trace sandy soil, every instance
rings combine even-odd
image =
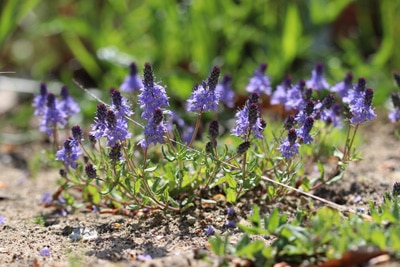
[[[210,256],[207,261],[194,259],[207,252],[208,245],[205,231],[206,225],[213,225],[218,233],[231,232],[233,243],[240,238],[240,230],[224,227],[227,217],[225,207],[218,207],[208,210],[193,210],[181,216],[173,216],[159,212],[139,218],[130,218],[117,215],[99,214],[83,209],[73,214],[62,216],[56,211],[43,207],[40,200],[45,192],[54,192],[57,187],[58,172],[54,170],[43,170],[33,179],[26,170],[26,161],[30,161],[23,147],[12,148],[12,155],[7,147],[3,145],[0,156],[0,214],[4,219],[4,224],[0,225],[0,266],[212,266],[216,264],[216,258]],[[400,141],[393,134],[395,127],[389,124],[385,118],[362,127],[362,132],[366,141],[362,147],[364,160],[350,165],[343,180],[334,186],[326,187],[318,192],[318,195],[366,213],[368,200],[381,201],[384,192],[392,190],[393,181],[400,181],[400,168],[398,163],[400,156],[399,145]],[[243,222],[251,205],[244,200],[236,208],[236,222]],[[88,240],[73,241],[70,234],[79,231],[86,231]],[[41,256],[40,252],[46,247],[50,250],[50,256]],[[45,219],[44,224],[35,223],[40,215]],[[150,255],[154,260],[146,260],[144,255]],[[354,198],[362,198],[355,205]],[[268,206],[263,209],[268,212]]]

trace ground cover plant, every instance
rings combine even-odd
[[[109,90],[109,102],[94,98],[98,103],[94,121],[91,125],[68,126],[68,118],[79,112],[79,107],[71,97],[66,87],[62,87],[59,98],[48,90],[45,84],[41,85],[40,92],[34,99],[35,114],[40,118],[40,130],[51,139],[54,148],[48,155],[61,164],[59,190],[43,199],[47,206],[56,208],[65,215],[85,206],[95,212],[121,214],[128,216],[150,215],[157,210],[179,215],[197,208],[211,208],[221,201],[227,204],[229,217],[234,218],[234,206],[241,198],[255,198],[265,204],[283,203],[303,194],[309,198],[322,200],[308,193],[341,180],[349,163],[360,159],[360,151],[356,151],[357,133],[361,126],[376,116],[372,104],[374,90],[368,87],[367,78],[354,78],[351,72],[332,86],[324,78],[324,64],[317,63],[307,79],[294,82],[288,75],[274,90],[267,74],[268,65],[263,63],[255,70],[247,85],[248,99],[237,109],[234,118],[226,119],[225,112],[234,107],[234,95],[231,76],[216,66],[210,71],[210,75],[192,89],[192,93],[184,105],[184,110],[171,110],[165,87],[155,76],[152,65],[145,62],[142,76],[136,64],[131,63],[129,74],[118,90],[114,88]],[[227,264],[232,254],[248,259],[261,266],[283,260],[296,264],[306,261],[313,263],[339,257],[353,246],[374,245],[382,255],[387,249],[394,257],[398,257],[397,236],[399,217],[397,200],[398,188],[397,183],[381,207],[371,203],[371,216],[363,217],[350,210],[350,217],[344,219],[342,210],[331,203],[315,212],[299,207],[295,219],[289,221],[278,207],[273,209],[268,216],[260,214],[258,207],[254,206],[249,215],[250,226],[238,225],[245,234],[236,246],[229,245],[229,237],[210,237],[211,250],[221,257],[220,265]],[[252,240],[252,235],[275,238],[271,246],[260,240]],[[212,225],[204,225],[204,234],[215,235]],[[226,227],[236,227],[235,220],[227,220]],[[348,235],[353,229],[361,229],[359,235]],[[271,114],[271,106],[279,109]]]

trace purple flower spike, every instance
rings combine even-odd
[[[53,129],[59,125],[63,126],[67,123],[66,119],[66,115],[63,111],[58,109],[57,107],[55,95],[51,93],[47,93],[47,98],[46,107],[43,115],[40,126],[40,131],[50,135],[53,133]]]
[[[232,80],[231,75],[227,74],[223,76],[222,82],[217,85],[216,89],[217,98],[218,98],[220,102],[224,103],[227,107],[231,108],[234,107],[234,99],[235,95],[232,89]]]
[[[130,65],[130,74],[126,77],[124,81],[121,85],[120,87],[121,91],[125,92],[129,92],[131,93],[138,92],[142,87],[143,89],[143,83],[138,73],[137,65],[133,62]]]
[[[108,110],[106,120],[107,124],[107,128],[105,130],[104,134],[107,138],[107,145],[113,147],[118,143],[116,142],[121,142],[131,137],[131,133],[128,132],[128,126],[126,121],[124,117],[120,118],[117,118],[116,114],[112,110]]]
[[[376,115],[374,111],[371,106],[372,105],[373,93],[374,95],[373,89],[369,88],[364,91],[363,98],[358,101],[353,105],[350,105],[350,110],[352,114],[350,121],[353,124],[362,123],[366,121],[372,120]]]
[[[243,140],[247,141],[250,134],[259,139],[263,139],[263,131],[266,126],[266,122],[261,118],[258,109],[258,94],[254,92],[246,102],[244,108],[236,113],[236,127],[231,130],[232,134],[237,136],[242,137]]]
[[[96,117],[95,118],[95,123],[92,127],[92,132],[90,132],[90,135],[94,137],[96,139],[98,139],[105,135],[105,132],[107,128],[107,124],[106,120],[107,116],[107,107],[103,104],[102,103],[97,105]]]
[[[342,82],[340,82],[333,86],[330,90],[332,92],[336,92],[342,99],[348,95],[348,91],[352,88],[353,74],[350,72],[346,74],[346,75]]]
[[[111,101],[112,103],[111,108],[119,117],[123,117],[132,115],[133,113],[131,110],[127,100],[126,99],[122,97],[121,93],[117,90],[113,88],[111,88],[110,91]]]
[[[154,78],[153,69],[150,63],[146,62],[144,70],[144,78],[143,82],[144,86],[141,90],[141,93],[138,98],[139,98],[140,108],[144,110],[141,116],[143,119],[148,120],[152,118],[154,114],[154,111],[158,108],[168,107],[169,105],[168,98],[164,87],[154,82]]]
[[[162,144],[164,135],[167,130],[166,126],[164,124],[163,119],[163,115],[162,110],[158,108],[155,111],[152,119],[149,120],[148,124],[145,128],[144,131],[145,138],[138,143],[141,147],[145,149],[147,148],[149,144],[153,143],[155,145],[158,143]]]
[[[291,89],[292,85],[292,80],[290,76],[287,76],[281,84],[277,86],[277,87],[276,91],[273,92],[270,103],[272,104],[270,105],[285,105],[286,110],[288,110],[290,109],[289,105],[288,107],[286,107],[286,103],[288,99],[288,91]]]
[[[296,122],[294,117],[293,115],[289,115],[285,120],[284,123],[284,127],[286,130],[290,130],[292,127],[293,129],[293,127],[295,123]]]
[[[279,149],[282,154],[282,155],[286,160],[290,160],[292,158],[297,154],[299,154],[299,152],[298,150],[300,146],[297,142],[297,136],[295,128],[288,131],[288,138],[284,140]]]
[[[309,88],[311,88],[316,91],[320,91],[324,89],[328,89],[329,87],[329,85],[323,76],[324,68],[323,64],[319,63],[317,63],[312,73],[312,77],[308,80],[306,82],[306,86]]]
[[[48,90],[45,83],[41,83],[40,86],[40,94],[34,97],[33,103],[33,107],[35,107],[34,115],[38,115],[39,116],[43,115],[46,107],[47,96]]]
[[[301,128],[296,131],[297,136],[301,138],[302,139],[304,144],[310,144],[313,140],[314,139],[310,136],[310,132],[312,128],[314,123],[314,119],[310,116],[306,118],[305,122]]]
[[[78,104],[75,101],[69,94],[69,91],[67,87],[66,86],[62,86],[60,94],[61,96],[61,100],[58,102],[57,107],[60,110],[64,112],[67,116],[71,116],[80,112],[80,108]]]
[[[272,91],[271,84],[269,77],[265,74],[266,68],[267,70],[267,65],[266,63],[262,63],[257,70],[254,71],[254,75],[250,78],[249,83],[246,88],[246,92],[247,91],[251,93],[255,92],[259,94],[259,95],[263,94],[263,93],[270,96]]]
[[[297,84],[287,91],[287,99],[285,105],[285,109],[288,110],[293,109],[299,111],[303,109],[304,104],[306,100],[303,98],[305,85],[305,81],[304,80],[300,80]]]
[[[77,161],[79,157],[82,153],[79,147],[75,145],[72,138],[70,138],[66,140],[65,141],[62,148],[56,152],[56,160],[60,160],[64,162],[66,168],[70,167],[76,170],[77,164],[76,160]]]
[[[218,104],[219,100],[218,99],[218,95],[215,90],[220,72],[220,67],[215,66],[211,72],[208,79],[207,83],[203,81],[201,85],[194,86],[192,93],[187,101],[187,111],[192,112],[216,111]]]
[[[355,105],[359,100],[363,98],[363,94],[365,90],[366,84],[366,79],[361,77],[361,78],[358,79],[358,83],[356,84],[354,84],[354,89],[352,89],[348,91],[348,95],[342,99],[343,103],[346,103],[351,105]]]

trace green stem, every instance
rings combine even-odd
[[[144,151],[144,161],[142,171],[142,179],[145,190],[150,198],[161,208],[163,209],[167,209],[175,212],[179,212],[181,210],[178,208],[172,207],[160,201],[155,197],[148,184],[147,185],[147,181],[144,176],[144,171],[146,167],[147,155],[147,147]]]
[[[191,147],[193,142],[194,142],[195,139],[199,128],[200,127],[201,117],[203,111],[202,108],[199,112],[196,123],[195,127],[190,143],[189,142],[188,147]]]

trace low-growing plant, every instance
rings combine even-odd
[[[371,202],[370,207],[371,216],[363,216],[351,212],[347,218],[337,209],[327,206],[318,209],[314,215],[310,216],[310,211],[300,209],[295,217],[291,222],[277,207],[268,215],[261,215],[259,208],[255,205],[249,218],[250,225],[238,225],[244,234],[234,246],[229,241],[229,234],[224,237],[218,236],[210,238],[210,246],[213,252],[221,257],[222,262],[226,262],[234,255],[254,261],[255,266],[272,266],[274,262],[284,261],[288,263],[299,264],[307,260],[308,263],[315,263],[334,258],[339,258],[350,249],[369,246],[393,255],[396,259],[400,257],[400,241],[398,233],[400,222],[399,208],[397,199],[391,200],[387,198],[380,207]],[[267,245],[264,238],[272,240],[271,244]]]
[[[41,85],[40,94],[34,98],[35,114],[41,118],[40,130],[52,138],[57,160],[62,162],[60,188],[52,198],[56,202],[62,193],[67,207],[76,208],[84,203],[101,211],[112,208],[117,212],[129,215],[140,209],[158,209],[180,212],[194,205],[196,199],[209,200],[213,189],[218,188],[224,192],[227,201],[232,203],[260,184],[263,177],[269,179],[262,197],[269,202],[277,201],[288,194],[296,194],[295,188],[301,187],[304,191],[312,190],[341,179],[349,162],[359,159],[354,146],[357,132],[361,124],[376,117],[372,107],[373,89],[366,88],[366,78],[361,78],[354,84],[350,72],[343,81],[331,87],[324,78],[323,64],[317,64],[310,79],[293,84],[288,76],[273,92],[269,78],[266,74],[267,64],[261,64],[250,79],[246,89],[251,95],[235,114],[236,122],[218,121],[223,112],[235,103],[230,76],[226,75],[219,84],[220,68],[214,66],[208,78],[194,88],[186,104],[186,111],[197,115],[194,126],[190,126],[171,109],[165,87],[155,80],[151,63],[146,63],[142,80],[139,75],[136,65],[132,63],[129,74],[120,89],[127,94],[126,99],[117,89],[110,89],[111,104],[99,100],[94,122],[86,135],[80,126],[71,127],[71,135],[62,142],[60,128],[66,127],[69,117],[79,112],[80,108],[69,94],[67,87],[62,87],[60,100],[48,90],[45,84]],[[329,139],[329,133],[342,128],[346,131],[344,144],[339,144],[332,156],[336,158],[336,165],[329,174],[325,174],[324,163],[321,159],[328,150],[319,145]],[[287,116],[281,127],[272,129],[265,120],[263,107],[268,103],[281,106]],[[311,177],[311,172],[304,166],[313,161],[317,162],[319,175]],[[206,112],[214,119],[209,123],[204,121]],[[201,132],[208,123],[208,138]],[[221,125],[226,133],[220,134]],[[79,199],[73,190],[81,194]],[[280,183],[289,187],[276,186]]]

